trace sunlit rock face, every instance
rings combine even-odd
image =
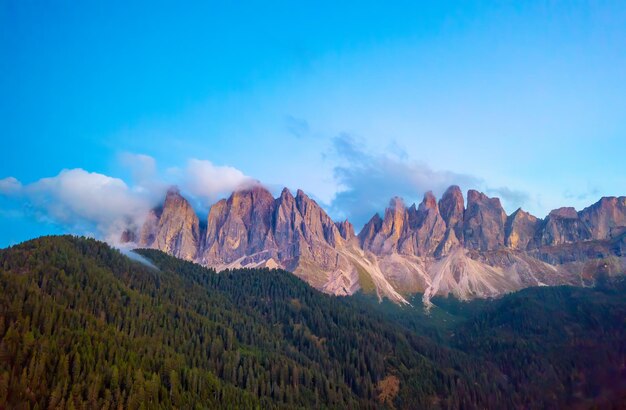
[[[436,199],[431,192],[427,192],[417,210],[413,204],[408,211],[408,227],[401,242],[401,253],[405,254],[421,256],[433,255],[444,237],[446,230],[446,224],[440,214]]]
[[[509,248],[519,250],[526,250],[532,242],[537,231],[540,222],[538,218],[524,211],[520,208],[508,217],[505,226],[505,245]]]
[[[593,239],[608,239],[620,234],[621,230],[626,224],[626,197],[603,197],[596,203],[586,208],[579,213],[579,216],[585,225],[589,227]]]
[[[520,209],[507,216],[499,200],[474,190],[467,192],[467,207],[459,186],[451,186],[438,201],[431,192],[426,192],[419,205],[406,206],[401,198],[392,198],[382,217],[374,215],[356,236],[350,221],[336,222],[313,200],[299,189],[294,196],[286,187],[276,199],[263,187],[258,185],[238,191],[214,204],[208,213],[206,227],[201,230],[198,217],[186,199],[174,188],[168,192],[162,205],[149,212],[142,227],[124,230],[122,242],[136,242],[139,246],[159,249],[178,257],[219,269],[242,267],[266,267],[287,269],[321,291],[337,295],[350,295],[360,290],[371,292],[399,303],[406,303],[406,295],[417,292],[424,292],[424,303],[428,305],[431,296],[452,294],[459,298],[493,297],[530,286],[567,284],[588,285],[593,283],[599,271],[613,276],[626,272],[626,197],[607,197],[579,212],[572,208],[558,208],[542,220]]]
[[[187,200],[181,196],[177,189],[170,189],[167,194],[162,209],[152,211],[148,216],[140,235],[140,246],[157,248],[180,258],[191,260],[195,258],[200,246],[200,238],[199,219]]]
[[[205,235],[204,246],[200,253],[202,262],[208,265],[230,264],[243,257],[276,247],[272,233],[272,215],[274,207],[274,199],[268,191],[261,187],[254,187],[249,189],[235,192],[226,200],[222,200],[211,207],[207,220],[207,231]]]

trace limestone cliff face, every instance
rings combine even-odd
[[[207,231],[201,259],[203,263],[210,264],[232,263],[248,255],[253,254],[272,247],[274,242],[271,233],[271,221],[274,199],[268,191],[260,187],[254,187],[249,189],[235,192],[226,200],[221,200],[210,209],[207,221]]]
[[[397,253],[401,254],[418,256],[433,255],[446,233],[446,224],[440,214],[435,197],[431,192],[426,192],[423,200],[417,208],[413,205],[407,209],[400,198],[393,198],[385,212],[385,216],[381,221],[377,214],[364,228],[360,235],[361,245],[363,249],[378,255]]]
[[[398,251],[399,244],[405,233],[407,227],[409,214],[401,198],[396,197],[392,198],[381,222],[373,234],[369,239],[362,242],[364,249],[376,254],[390,254]]]
[[[140,245],[160,249],[182,259],[192,260],[196,257],[200,243],[200,231],[198,218],[191,206],[180,194],[175,188],[168,191],[162,210],[153,211],[149,214],[140,235]]]
[[[439,244],[435,252],[434,256],[439,257],[443,257],[447,255],[452,251],[457,248],[461,247],[461,243],[457,237],[455,229],[447,228],[443,238]]]
[[[463,220],[465,207],[463,195],[459,187],[455,185],[453,185],[446,190],[439,202],[438,205],[440,213],[448,229],[454,229],[454,237],[461,243],[463,239]]]
[[[567,243],[571,243],[588,240],[592,238],[591,232],[587,226],[579,217],[575,209],[570,207],[565,207],[551,211],[547,218],[543,222],[535,238],[535,244],[537,247],[544,246],[553,246]]]
[[[375,214],[363,227],[358,235],[359,242],[362,249],[369,249],[374,238],[380,230],[382,226],[383,221],[379,214]]]
[[[335,223],[317,203],[309,198],[302,190],[298,190],[296,196],[296,204],[303,221],[301,231],[304,238],[308,243],[317,242],[326,243],[332,247],[339,246],[343,243],[343,239]]]
[[[424,197],[417,210],[414,205],[408,210],[408,227],[401,240],[400,253],[410,255],[422,256],[433,255],[446,234],[446,223],[440,214],[436,199],[431,192],[427,192]]]
[[[538,218],[537,218],[520,208],[508,217],[505,226],[505,245],[509,248],[519,250],[523,250],[527,249],[533,240],[540,222]]]
[[[454,249],[460,247],[463,241],[463,220],[465,207],[463,194],[458,186],[454,185],[448,188],[444,193],[438,204],[440,214],[444,221],[446,226],[446,231],[442,240],[435,251],[435,256],[440,257],[447,255]]]
[[[298,263],[302,243],[301,228],[304,222],[302,216],[299,211],[294,197],[286,187],[282,192],[280,196],[275,202],[275,208],[273,214],[273,234],[277,248],[279,249],[284,265],[292,270],[296,268]]]
[[[335,294],[350,294],[358,289],[359,265],[354,259],[358,257],[358,245],[352,225],[347,221],[335,223],[318,204],[299,189],[294,197],[286,187],[275,200],[265,188],[259,186],[248,190],[235,192],[227,199],[217,202],[211,209],[208,215],[206,237],[198,261],[203,264],[220,268],[229,267],[260,266],[280,267],[290,270],[316,288]]]
[[[607,197],[578,213],[572,207],[553,210],[543,221],[519,209],[507,217],[499,201],[475,190],[468,191],[466,209],[460,187],[450,187],[438,202],[432,193],[427,192],[420,204],[406,207],[401,198],[392,199],[382,218],[376,213],[356,236],[350,221],[334,222],[316,202],[299,189],[294,196],[286,187],[276,199],[264,187],[257,186],[238,191],[214,204],[208,213],[206,229],[201,232],[198,217],[188,203],[175,188],[169,191],[162,205],[147,214],[143,227],[125,229],[121,239],[165,251],[175,256],[220,269],[240,267],[279,267],[289,270],[319,290],[336,295],[349,295],[361,289],[400,303],[406,303],[405,294],[423,292],[426,305],[435,294],[452,294],[460,298],[493,297],[529,286],[565,284],[592,285],[598,271],[613,275],[626,273],[626,197]]]
[[[344,240],[348,242],[353,241],[356,237],[353,225],[347,220],[346,220],[342,222],[336,222],[335,224],[341,236]]]
[[[619,234],[620,228],[626,226],[626,197],[603,197],[596,203],[578,213],[580,218],[590,230],[591,234],[594,239],[609,239]]]
[[[474,249],[484,251],[496,250],[504,246],[505,240],[504,226],[507,219],[506,213],[502,207],[498,198],[489,198],[484,194],[471,189],[468,193],[468,201],[467,208],[464,215],[463,234],[464,240],[464,246],[469,249]]]

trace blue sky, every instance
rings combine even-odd
[[[604,195],[626,195],[626,4],[622,2],[384,2],[238,3],[191,2],[180,8],[173,2],[0,2],[0,134],[2,138],[0,169],[0,247],[43,234],[69,232],[102,235],[121,215],[127,220],[159,199],[165,186],[178,183],[200,212],[234,186],[257,179],[275,191],[284,186],[306,190],[336,218],[350,217],[358,229],[373,212],[382,211],[391,196],[400,194],[408,203],[419,201],[425,190],[441,193],[450,182],[501,197],[508,213],[520,206],[542,217],[553,208],[569,204],[580,209]]]

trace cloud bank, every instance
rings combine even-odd
[[[63,170],[55,177],[43,178],[30,184],[23,185],[13,177],[6,178],[0,181],[0,193],[26,202],[38,219],[62,225],[72,232],[102,236],[105,240],[113,240],[112,235],[119,234],[128,224],[140,222],[153,204],[145,195],[133,191],[120,179],[78,168],[69,170]]]
[[[28,214],[40,221],[59,225],[67,232],[95,236],[117,245],[124,229],[141,227],[149,210],[160,204],[168,187],[176,184],[191,202],[197,204],[204,210],[222,196],[229,195],[232,191],[259,183],[236,168],[215,165],[209,161],[196,159],[189,160],[184,168],[171,172],[165,177],[160,177],[156,161],[152,157],[141,154],[124,153],[119,156],[120,164],[131,172],[133,184],[129,185],[121,179],[79,168],[62,170],[58,175],[40,179],[32,183],[24,184],[14,177],[0,178],[0,195],[23,205]]]
[[[376,155],[367,151],[363,144],[350,135],[345,133],[334,138],[333,143],[334,154],[338,156],[341,163],[334,168],[334,177],[341,187],[330,205],[333,213],[349,219],[358,231],[375,213],[384,210],[390,198],[397,196],[402,197],[408,203],[421,201],[423,194],[428,191],[433,191],[438,197],[451,185],[455,184],[464,187],[477,186],[481,181],[474,176],[429,168],[428,164],[408,160],[407,155],[395,145],[389,154]]]

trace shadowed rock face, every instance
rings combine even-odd
[[[537,247],[544,246],[551,246],[568,243],[572,243],[591,239],[591,231],[579,217],[575,209],[570,207],[564,207],[552,211],[544,221],[542,226],[538,232],[535,239],[535,244]]]
[[[202,254],[202,259],[206,264],[231,263],[245,256],[273,247],[274,239],[271,233],[271,227],[274,199],[268,191],[260,187],[234,192],[228,200],[222,200],[215,204],[209,211],[205,244]]]
[[[342,238],[347,241],[351,241],[352,240],[356,237],[353,225],[347,220],[346,220],[342,222],[336,222],[335,224],[337,227]]]
[[[358,235],[360,246],[364,249],[369,249],[373,240],[376,235],[380,230],[382,226],[383,221],[379,214],[375,214],[364,226]]]
[[[338,229],[334,222],[318,204],[307,196],[302,190],[298,190],[295,198],[297,207],[303,220],[302,227],[302,234],[307,242],[316,241],[324,242],[333,247],[341,244],[343,241]]]
[[[468,193],[468,204],[464,216],[463,232],[464,238],[464,246],[469,249],[474,249],[484,251],[495,250],[504,246],[505,238],[504,226],[507,218],[506,214],[502,207],[498,198],[489,198],[484,194],[471,189]]]
[[[436,200],[432,192],[427,192],[424,197],[417,210],[414,205],[408,210],[408,228],[401,239],[401,245],[400,250],[403,254],[423,256],[433,254],[444,237],[446,230],[446,224],[439,211]]]
[[[450,187],[438,202],[432,193],[427,192],[419,206],[406,207],[400,197],[392,199],[382,218],[376,213],[356,237],[350,221],[334,222],[317,203],[299,189],[294,197],[286,187],[276,199],[264,187],[256,186],[245,190],[238,191],[214,204],[208,214],[206,231],[201,234],[197,215],[176,189],[169,191],[162,206],[151,211],[140,229],[128,228],[123,234],[122,241],[135,241],[141,246],[157,248],[176,256],[221,269],[230,267],[257,266],[280,267],[290,270],[316,288],[337,295],[350,295],[361,288],[372,289],[379,295],[400,303],[407,302],[400,293],[424,292],[425,304],[435,294],[453,294],[460,298],[493,297],[529,286],[565,284],[589,285],[600,270],[611,275],[626,272],[626,197],[607,197],[578,213],[573,207],[553,210],[543,221],[519,209],[508,217],[498,200],[474,190],[467,191],[467,209],[459,187]]]
[[[456,242],[463,242],[463,231],[464,201],[463,194],[458,186],[454,185],[447,189],[440,200],[438,205],[440,213],[446,224],[447,229],[452,229],[455,231],[453,237],[456,238]],[[445,236],[450,237],[450,234]]]

